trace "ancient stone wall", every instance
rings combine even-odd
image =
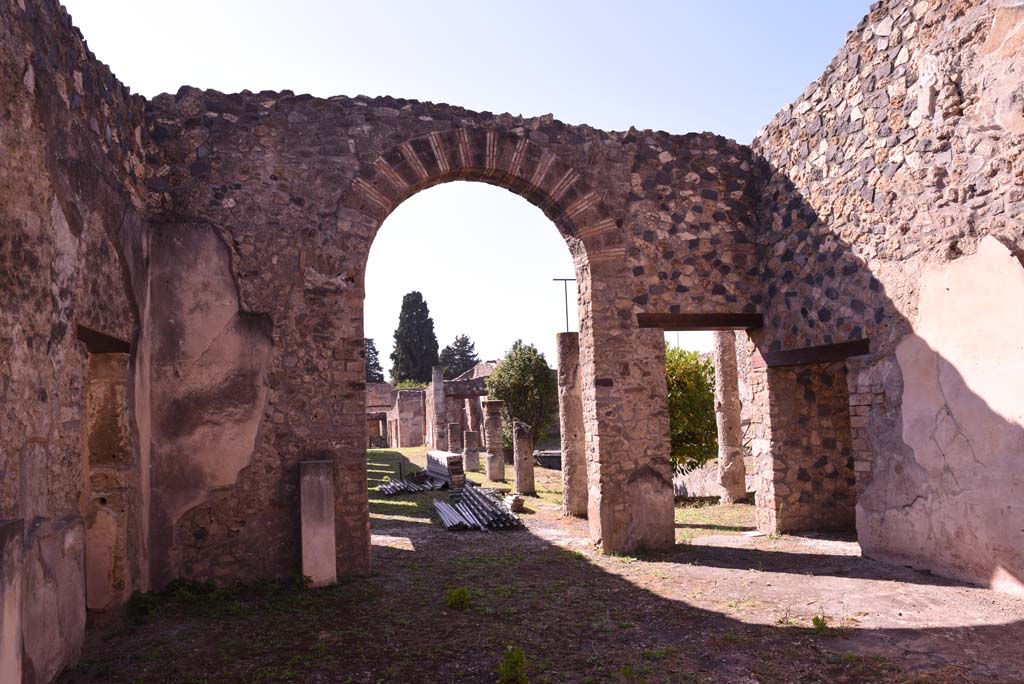
[[[673,544],[663,336],[638,324],[638,314],[764,313],[765,325],[746,341],[748,436],[758,462],[759,502],[773,528],[799,529],[810,516],[847,523],[856,490],[858,530],[865,552],[996,585],[1019,588],[1024,574],[1020,466],[1021,404],[1004,390],[1022,371],[999,362],[1013,356],[1024,206],[1020,93],[1024,13],[1018,3],[925,0],[876,4],[823,76],[769,124],[749,148],[707,133],[604,132],[543,116],[529,119],[393,98],[317,98],[285,92],[223,94],[186,87],[147,103],[131,96],[89,52],[53,0],[20,0],[0,5],[0,87],[6,124],[0,130],[0,364],[0,517],[24,519],[25,557],[41,559],[24,585],[36,612],[20,628],[32,631],[37,657],[59,663],[72,657],[85,590],[81,575],[86,506],[81,441],[86,418],[87,350],[72,335],[76,324],[132,343],[124,389],[132,468],[142,474],[128,504],[125,588],[159,586],[176,577],[230,581],[293,575],[300,566],[299,462],[332,461],[339,574],[366,573],[370,562],[365,446],[367,438],[363,314],[365,262],[376,231],[397,205],[416,192],[455,179],[488,182],[521,195],[548,215],[572,254],[579,288],[580,373],[591,536],[611,553]],[[870,338],[870,355],[847,362],[767,369],[764,354]],[[442,395],[429,430],[471,418]],[[417,403],[423,417],[423,395],[398,393],[395,410]],[[63,606],[67,620],[44,622],[47,606]]]
[[[758,527],[763,530],[785,532],[853,529],[856,488],[851,440],[849,400],[845,362],[836,362],[767,369],[767,378],[772,449],[759,455],[755,480]]]
[[[0,87],[5,125],[0,130],[0,205],[5,229],[0,235],[0,389],[5,410],[0,417],[0,517],[48,516],[78,512],[81,489],[81,446],[87,366],[86,346],[76,341],[76,324],[131,341],[136,312],[119,248],[137,226],[136,173],[141,173],[142,99],[129,96],[107,68],[93,59],[64,11],[52,2],[7,2],[0,10]]]
[[[673,475],[673,484],[675,496],[690,498],[721,497],[723,492],[720,482],[718,459],[713,459],[702,466],[686,473]],[[757,480],[756,475],[756,462],[754,458],[748,456],[745,460],[745,483],[747,493],[756,493]]]
[[[132,95],[89,51],[64,9],[49,0],[16,0],[0,5],[0,356],[0,519],[19,519],[24,564],[21,569],[5,567],[4,593],[12,583],[20,584],[21,608],[17,632],[4,628],[4,659],[13,643],[20,654],[21,682],[49,682],[78,654],[85,625],[85,527],[83,521],[94,502],[83,466],[90,376],[89,349],[75,334],[82,327],[131,343],[140,316],[140,284],[146,249],[140,189],[144,156],[143,99]],[[135,470],[127,505],[141,517],[120,528],[124,553],[120,570],[125,580],[145,589],[145,506]],[[120,389],[127,396],[113,418],[128,432],[119,435],[134,460],[145,424],[128,419],[124,411],[145,411],[145,398],[136,401],[134,386]],[[5,682],[12,665],[0,663]],[[139,358],[135,355],[128,362],[135,368]]]
[[[425,394],[423,390],[410,389],[397,391],[394,405],[388,414],[388,421],[390,433],[389,442],[391,446],[399,448],[420,446],[424,444],[425,428]]]
[[[1013,317],[995,315],[1012,294],[1008,289],[985,287],[987,269],[997,268],[1015,283],[1015,259],[1024,245],[1024,113],[1020,104],[1020,84],[1024,66],[1024,9],[1017,2],[891,1],[875,3],[820,79],[775,117],[753,143],[763,194],[760,215],[764,225],[766,330],[754,335],[763,349],[871,338],[871,355],[849,361],[853,441],[861,495],[857,508],[858,535],[865,553],[980,582],[1024,590],[1024,509],[1021,505],[1020,405],[983,378],[1001,374],[1004,387],[1020,385],[1019,367],[1007,361],[1020,353],[1000,346]],[[959,299],[927,300],[927,287],[954,277]],[[986,235],[1004,247],[979,248]],[[963,313],[955,323],[942,310]]]
[[[391,383],[367,383],[366,388],[367,393],[366,400],[367,411],[387,410],[393,405],[395,398],[395,391]]]
[[[196,482],[195,496],[160,512],[173,532],[172,549],[196,547],[196,564],[177,571],[196,576],[242,574],[251,540],[242,527],[291,551],[261,562],[261,572],[280,574],[294,568],[294,522],[280,517],[294,485],[282,487],[255,473],[282,472],[291,484],[300,450],[327,450],[338,459],[339,554],[351,569],[366,568],[368,545],[365,504],[365,418],[351,419],[350,406],[364,407],[361,306],[365,262],[375,231],[395,206],[413,193],[436,183],[465,179],[501,185],[540,206],[567,240],[581,280],[599,284],[585,287],[580,304],[585,402],[597,469],[616,474],[594,480],[608,491],[606,546],[632,548],[650,541],[629,522],[651,513],[620,479],[659,485],[660,497],[672,495],[660,425],[664,400],[649,383],[646,332],[637,329],[636,314],[647,310],[748,311],[757,307],[757,275],[752,265],[750,155],[742,146],[709,134],[678,136],[638,132],[610,133],[565,125],[550,117],[526,119],[403,100],[336,97],[324,100],[285,92],[224,94],[187,88],[155,99],[148,108],[154,170],[149,180],[154,219],[178,235],[182,218],[220,238],[229,257],[217,267],[237,288],[237,310],[265,317],[273,331],[273,347],[266,360],[267,407],[252,402],[244,409],[255,430],[253,457],[240,456],[211,501],[189,511],[190,523],[180,518],[186,505],[195,506],[212,483]],[[195,469],[213,453],[165,433],[157,463],[185,457]]]

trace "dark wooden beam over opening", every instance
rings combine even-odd
[[[869,339],[859,339],[840,343],[771,352],[763,352],[761,355],[766,367],[781,367],[841,361],[851,357],[863,355],[870,353]]]
[[[727,330],[746,330],[763,327],[763,315],[759,313],[641,313],[636,316],[640,328],[659,328],[666,331],[704,331]]]
[[[131,349],[130,343],[126,341],[98,331],[76,324],[76,338],[84,343],[90,353],[130,353]]]

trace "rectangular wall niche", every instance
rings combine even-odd
[[[129,357],[127,353],[90,353],[86,405],[86,418],[83,463],[84,486],[81,507],[86,523],[85,563],[87,609],[101,611],[123,604],[132,591],[128,560],[128,545],[129,523],[137,480],[137,475],[131,447],[131,433],[127,412],[127,397],[129,373]]]

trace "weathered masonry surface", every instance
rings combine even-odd
[[[516,193],[544,210],[572,254],[579,286],[579,384],[589,523],[593,539],[611,553],[672,544],[672,496],[661,328],[684,324],[738,330],[740,382],[756,466],[759,519],[767,530],[855,526],[866,554],[1013,591],[1024,591],[1024,403],[1013,389],[1023,382],[1019,304],[1024,294],[1024,123],[1020,87],[1024,58],[1024,10],[1018,3],[921,0],[876,3],[822,76],[745,146],[709,133],[618,132],[393,98],[320,98],[283,92],[226,94],[187,88],[148,101],[132,95],[92,54],[55,0],[16,0],[0,5],[0,507],[5,547],[21,541],[2,563],[4,592],[20,591],[21,669],[28,681],[42,681],[76,657],[88,592],[94,609],[180,577],[229,581],[293,575],[301,566],[300,462],[333,462],[337,573],[363,573],[371,567],[365,451],[367,436],[362,303],[366,257],[381,222],[407,197],[439,183],[460,180],[491,183]]]

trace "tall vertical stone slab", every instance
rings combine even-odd
[[[715,405],[718,439],[718,465],[719,483],[722,488],[721,503],[733,503],[746,497],[746,477],[742,441],[741,404],[739,394],[735,335],[734,331],[716,331],[714,335],[713,357],[715,369]]]
[[[444,392],[443,368],[436,366],[432,370],[432,378],[429,390],[430,415],[429,416],[431,445],[437,450],[448,450],[446,410],[446,398]]]
[[[485,415],[484,424],[484,431],[486,454],[485,472],[487,479],[497,482],[504,482],[504,467],[502,421],[503,401],[492,400],[483,402]]]
[[[472,431],[465,431],[463,441],[463,467],[465,472],[478,472],[480,469],[480,436],[478,432]]]
[[[557,333],[559,421],[560,425],[563,492],[562,513],[567,516],[586,517],[588,495],[586,454],[579,358],[579,334],[573,332]]]
[[[447,426],[447,431],[448,451],[455,453],[460,453],[463,447],[462,438],[462,431],[460,423],[449,423]]]
[[[0,682],[18,684],[22,681],[22,652],[21,599],[23,576],[23,522],[19,520],[0,521]]]
[[[86,621],[86,597],[84,560],[85,526],[81,517],[70,516],[59,519],[36,519],[26,531],[24,546],[24,564],[21,613],[22,641],[22,684],[50,684],[64,669],[78,660],[84,640]]]
[[[337,566],[335,528],[334,461],[305,461],[300,463],[300,489],[302,568],[303,575],[310,578],[314,587],[324,586],[337,583]]]
[[[518,494],[527,495],[536,495],[534,471],[532,430],[530,426],[516,419],[513,423],[514,467],[515,490]]]

